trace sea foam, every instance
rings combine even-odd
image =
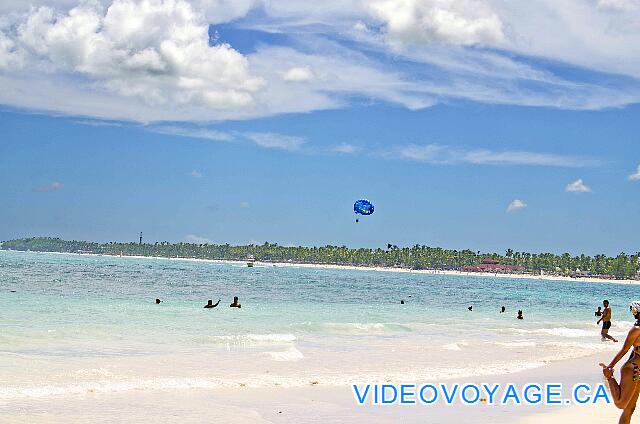
[[[286,350],[285,351],[265,352],[264,351],[263,355],[271,358],[272,360],[277,361],[287,362],[292,361],[298,361],[304,358],[304,355],[297,349],[293,345]]]

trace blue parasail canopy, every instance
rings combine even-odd
[[[369,200],[363,199],[359,199],[361,200],[357,200],[354,204],[354,213],[364,215],[370,215],[374,213],[374,206]]]

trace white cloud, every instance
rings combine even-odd
[[[0,33],[0,71],[15,68],[21,68],[24,63],[24,55],[20,52],[16,51],[16,42],[1,32]]]
[[[506,212],[509,213],[516,212],[523,209],[527,207],[527,204],[522,201],[523,200],[515,199],[508,206]]]
[[[437,43],[446,43],[466,45],[483,44],[500,44],[504,38],[503,25],[500,19],[485,2],[474,0],[381,0],[371,2],[370,6],[374,15],[382,21],[386,38],[392,44]]]
[[[68,0],[4,0],[0,7],[0,104],[98,118],[143,122],[172,121],[223,121],[345,107],[355,103],[388,102],[416,110],[453,98],[486,103],[581,109],[595,109],[624,106],[640,101],[640,56],[636,54],[640,39],[640,1],[630,0],[504,2],[500,0],[328,0],[318,3],[289,0],[96,0],[92,1]],[[266,38],[244,55],[226,43],[209,43],[209,23],[284,34],[290,41],[289,45],[270,45]],[[580,67],[582,72],[560,72],[566,65]]]
[[[636,0],[598,0],[597,7],[600,9],[616,11],[630,11],[639,7],[640,3]]]
[[[252,69],[269,81],[266,88],[256,95],[258,102],[265,107],[268,113],[290,113],[343,107],[360,99],[364,102],[381,101],[398,104],[413,110],[424,108],[434,104],[433,96],[427,92],[421,92],[420,86],[400,73],[385,68],[364,54],[345,48],[338,43],[317,41],[308,47],[318,52],[307,53],[288,47],[262,46],[249,59]],[[314,78],[302,84],[292,84],[282,79],[282,75],[292,68],[292,64],[295,69],[307,66],[313,69]]]
[[[185,242],[195,244],[212,244],[215,243],[211,240],[205,237],[200,236],[191,234],[188,235],[184,237]]]
[[[505,47],[509,51],[534,57],[547,58],[601,72],[624,74],[636,78],[640,73],[640,57],[637,53],[637,46],[640,41],[640,29],[637,25],[640,14],[640,9],[625,10],[625,13],[612,13],[612,7],[632,4],[626,1],[608,1],[600,2],[600,7],[594,7],[594,2],[579,0],[572,0],[561,3],[550,1],[528,2],[506,2],[499,0],[490,0],[496,11],[509,26],[508,40]]]
[[[209,23],[214,24],[228,22],[244,16],[252,9],[263,2],[259,0],[195,0],[193,3],[203,8],[204,12]]]
[[[64,184],[63,184],[59,182],[52,182],[52,183],[34,188],[33,190],[36,192],[42,193],[60,190],[64,187]]]
[[[31,0],[27,1],[21,0],[3,0],[0,4],[0,13],[5,14],[15,13],[20,14],[27,12],[32,8],[42,6],[54,7],[60,10],[68,10],[78,5],[79,1],[77,0]]]
[[[265,19],[253,23],[255,27],[274,32],[317,33],[321,31],[360,37],[366,32],[371,32],[369,41],[397,47],[412,44],[411,49],[396,49],[396,55],[401,50],[403,54],[416,50],[419,46],[448,45],[474,45],[464,51],[470,58],[479,51],[477,44],[492,47],[492,51],[508,60],[521,53],[526,59],[522,63],[530,63],[532,58],[550,58],[559,62],[598,71],[620,73],[634,77],[640,73],[640,57],[636,53],[640,38],[640,29],[637,24],[640,14],[640,3],[636,0],[584,0],[512,2],[501,0],[377,0],[367,1],[345,0],[323,0],[322,4],[306,2],[281,0],[276,2],[267,2]]]
[[[269,132],[228,132],[204,128],[194,128],[178,126],[148,126],[147,129],[152,132],[162,134],[190,138],[218,141],[247,141],[264,148],[292,151],[297,151],[306,143],[305,139],[301,137]]]
[[[104,120],[96,120],[84,119],[86,120],[81,120],[73,121],[76,123],[82,125],[98,127],[121,127],[124,125],[120,122],[112,122]]]
[[[196,170],[192,170],[190,174],[192,177],[196,178],[200,178],[204,175],[202,173]]]
[[[351,154],[356,153],[359,149],[359,148],[351,144],[345,143],[343,143],[336,146],[335,146],[331,149],[333,152],[345,154]]]
[[[360,32],[368,32],[369,30],[369,29],[365,23],[361,21],[357,21],[353,26],[353,30]]]
[[[568,183],[565,189],[566,192],[582,193],[591,192],[591,188],[585,185],[582,179],[579,179],[569,184]]]
[[[314,74],[311,69],[307,66],[303,67],[294,67],[287,70],[283,76],[283,80],[291,82],[305,82],[310,81],[314,78]]]
[[[146,128],[152,132],[161,134],[203,139],[215,141],[230,141],[235,138],[233,134],[221,131],[202,128],[191,128],[175,126],[152,126]]]
[[[401,147],[394,151],[384,153],[385,157],[406,159],[435,164],[453,164],[466,163],[480,165],[517,165],[540,166],[569,167],[579,167],[596,166],[598,162],[587,158],[523,151],[494,151],[487,149],[467,149],[435,144],[423,145],[414,144]]]
[[[460,98],[479,102],[577,109],[595,109],[623,106],[640,101],[640,84],[636,78],[640,73],[640,58],[635,52],[640,40],[640,29],[633,25],[640,17],[638,10],[631,16],[599,12],[583,0],[570,0],[561,4],[549,1],[531,2],[505,2],[501,0],[467,1],[433,0],[398,0],[363,2],[324,0],[321,14],[299,2],[293,7],[266,8],[273,20],[254,24],[256,28],[275,32],[318,33],[320,28],[326,32],[334,32],[382,55],[389,55],[389,47],[393,47],[392,58],[395,63],[407,62],[424,66],[413,69],[401,80],[406,83],[389,87],[411,87],[410,93],[415,98],[421,93],[433,103],[445,98]],[[452,30],[452,34],[437,31],[440,24],[429,25],[429,10],[444,10],[462,21],[486,18],[486,22],[501,22],[502,37],[497,32],[473,33],[467,38]],[[582,77],[583,73],[558,75],[556,66],[549,66],[548,57],[559,63],[586,68],[590,71],[623,73],[635,77],[630,79],[609,75],[603,78]],[[398,18],[398,31],[391,37],[388,22]],[[388,6],[393,13],[383,8],[381,15],[372,9],[372,5]],[[456,18],[442,24],[444,28],[455,27]],[[475,43],[491,47],[468,46]],[[462,29],[483,27],[470,25]]]
[[[640,73],[640,57],[636,53],[636,48],[640,41],[640,29],[637,25],[640,14],[640,3],[636,0],[600,0],[596,1],[574,0],[559,2],[545,0],[530,2],[511,2],[500,0],[381,0],[369,3],[375,17],[382,22],[384,40],[397,50],[409,50],[409,46],[429,46],[439,43],[466,45],[479,44],[499,49],[497,53],[506,58],[518,53],[527,57],[549,58],[564,63],[608,73],[620,73],[636,78]],[[473,50],[467,49],[468,56],[473,57]]]
[[[640,181],[640,165],[639,165],[635,173],[628,176],[628,179],[631,181]]]
[[[250,132],[244,134],[245,137],[257,145],[264,148],[285,150],[292,151],[299,150],[305,142],[304,138],[295,136],[292,136],[275,133],[268,133]]]
[[[246,201],[242,201],[244,202],[240,202],[239,206],[241,207],[239,208],[243,208],[245,209],[250,207],[250,203]]]
[[[80,77],[89,82],[75,81],[80,85],[89,85],[91,89],[138,100],[148,106],[181,109],[199,108],[219,110],[246,108],[254,104],[254,94],[263,87],[265,81],[250,74],[246,58],[227,44],[209,45],[208,26],[203,16],[183,0],[115,0],[106,10],[96,2],[85,2],[62,15],[47,7],[43,6],[33,10],[9,32],[4,32],[0,41],[0,64],[7,65],[7,39],[14,44],[9,46],[13,54],[25,57],[28,64],[13,69],[14,78],[18,78],[22,72],[38,72],[46,78],[61,75]],[[57,102],[64,103],[66,99],[58,97]]]

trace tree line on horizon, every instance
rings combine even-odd
[[[7,250],[115,255],[228,260],[243,260],[252,255],[257,261],[363,266],[396,267],[412,269],[460,270],[467,266],[474,266],[489,258],[496,260],[505,265],[522,266],[525,273],[564,275],[595,275],[613,278],[640,278],[640,252],[630,255],[623,252],[615,257],[603,255],[589,256],[585,255],[573,256],[568,253],[561,254],[516,252],[508,248],[503,256],[494,252],[485,254],[468,250],[454,250],[418,245],[407,247],[391,246],[387,249],[355,248],[328,245],[320,247],[286,246],[266,242],[261,245],[246,245],[177,243],[159,242],[153,243],[125,243],[117,242],[101,243],[81,241],[71,241],[47,237],[35,237],[12,240],[3,242],[1,248]]]

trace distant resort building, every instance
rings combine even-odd
[[[579,269],[576,269],[576,271],[571,273],[570,276],[572,278],[586,278],[593,277],[593,274],[589,271],[583,271]]]
[[[499,273],[521,273],[525,271],[525,267],[521,266],[507,265],[500,264],[497,260],[490,258],[485,258],[480,265],[467,266],[463,267],[463,272],[476,272]]]

